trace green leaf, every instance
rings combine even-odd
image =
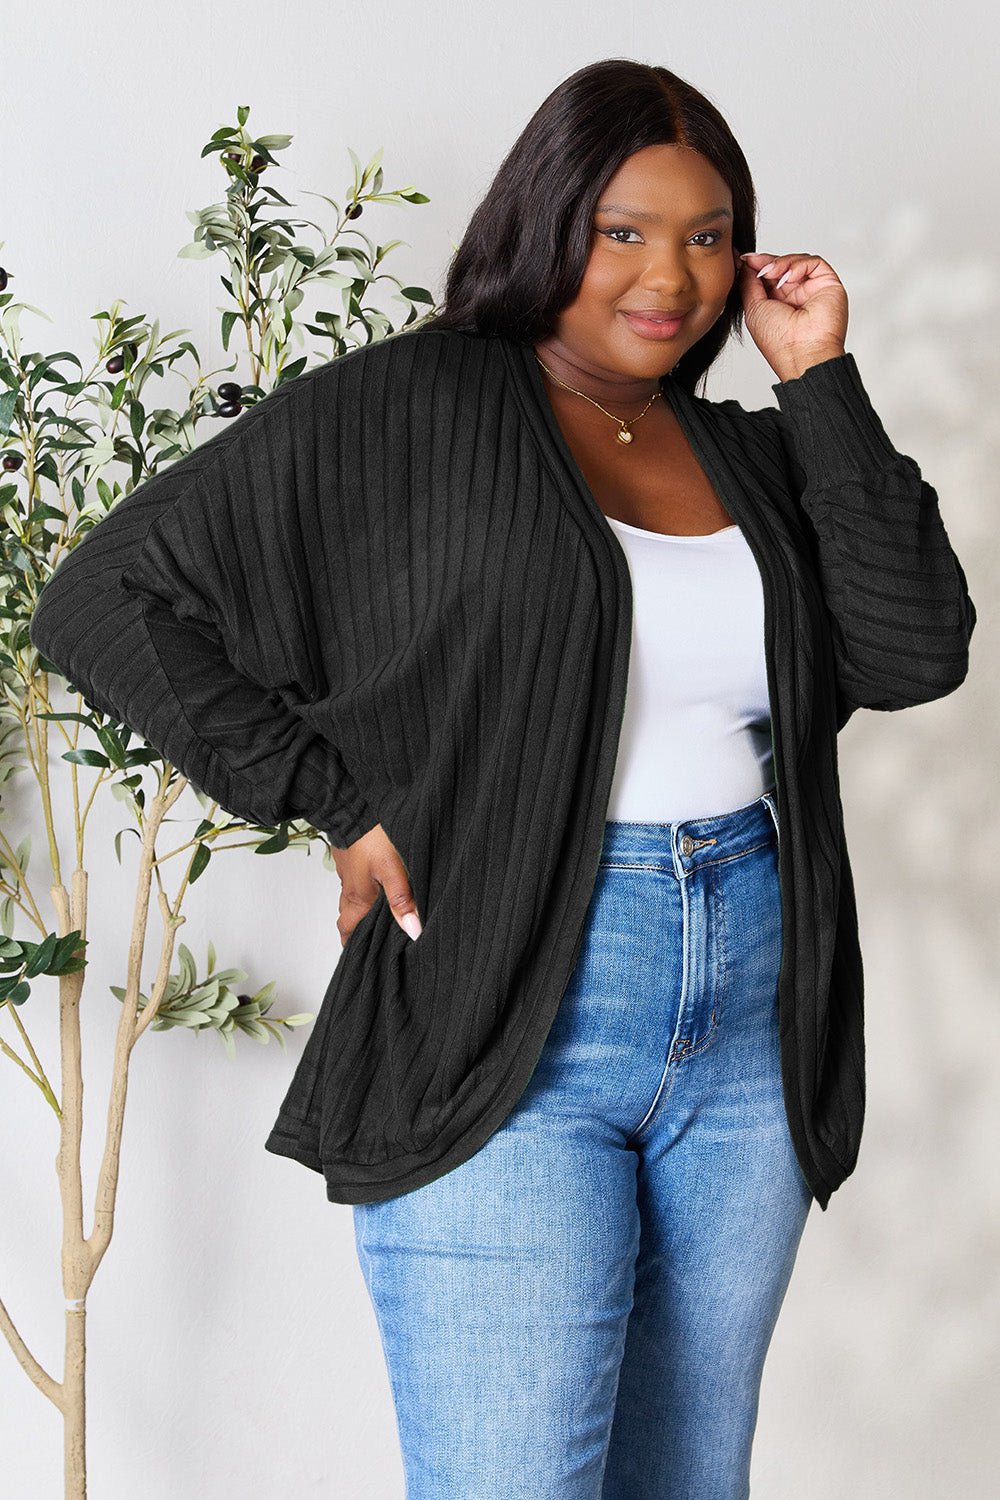
[[[122,856],[121,853],[121,839],[126,832],[132,831],[138,833],[138,830],[131,830],[126,828],[119,830],[114,839],[114,845],[117,862],[121,865]]]
[[[269,1032],[260,1022],[252,1020],[238,1021],[241,1030],[246,1034],[252,1037],[263,1044],[267,1043],[269,1039]]]
[[[35,717],[40,719],[59,720],[77,721],[92,727],[96,724],[93,714],[83,714],[72,712],[59,713],[49,712],[36,712]]]
[[[237,113],[238,124],[240,128],[245,124],[250,112],[250,106],[239,106]]]
[[[7,435],[10,431],[12,419],[19,392],[15,389],[5,392],[0,398],[0,434]]]
[[[125,752],[116,734],[105,726],[96,726],[96,734],[101,744],[117,769],[125,769]]]
[[[307,359],[304,357],[294,361],[283,368],[278,380],[278,384],[282,384],[287,381],[295,378],[301,374],[307,363]]]
[[[233,327],[238,320],[239,315],[236,311],[228,310],[223,312],[221,326],[223,347],[228,353],[229,345],[229,341]]]
[[[56,944],[49,973],[59,974],[61,966],[74,957],[75,951],[81,944],[81,931],[77,929],[59,938]]]
[[[181,248],[176,258],[206,259],[215,253],[215,249],[209,249],[202,241],[197,241]]]
[[[141,748],[128,751],[125,757],[126,769],[136,765],[149,765],[161,759],[160,753],[151,748]]]
[[[45,938],[36,948],[29,958],[25,966],[24,975],[26,979],[32,978],[46,971],[54,953],[58,937],[56,933],[50,933]]]
[[[193,884],[208,865],[212,852],[211,848],[205,843],[201,843],[192,859],[189,878],[189,884]]]
[[[109,769],[111,764],[108,758],[91,749],[75,749],[63,753],[61,757],[65,760],[94,767]]]
[[[14,918],[14,905],[12,896],[7,896],[0,904],[0,929],[5,937],[9,937],[13,934]]]
[[[247,975],[245,971],[238,969],[224,969],[217,972],[214,977],[221,986],[230,986],[234,983],[242,983],[247,979]]]
[[[281,852],[289,845],[288,822],[283,820],[277,833],[257,846],[253,852],[257,854],[269,854]]]
[[[196,983],[196,967],[192,954],[184,943],[180,943],[178,948],[180,973],[179,977],[182,991],[192,991]]]
[[[63,512],[49,505],[40,503],[34,507],[28,518],[29,524],[46,519],[63,522],[66,518]]]

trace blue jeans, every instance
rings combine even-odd
[[[811,1201],[787,1131],[781,1084],[776,990],[782,944],[775,805],[768,795],[727,815],[672,824],[608,822],[578,960],[530,1082],[507,1120],[471,1159],[419,1190],[353,1209],[359,1257],[378,1322],[395,1406],[409,1500],[745,1500],[763,1364]]]

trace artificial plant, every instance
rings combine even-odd
[[[312,1017],[271,1015],[273,981],[251,994],[236,992],[246,973],[217,967],[211,942],[203,973],[182,942],[173,968],[182,901],[213,859],[228,848],[249,847],[262,856],[324,841],[304,820],[266,827],[241,821],[191,785],[203,816],[178,836],[179,812],[168,818],[189,782],[129,727],[94,709],[31,644],[28,624],[40,590],[58,563],[113,506],[154,474],[308,366],[398,331],[372,293],[391,283],[406,328],[434,301],[424,288],[403,286],[382,264],[401,241],[376,244],[357,225],[369,205],[427,202],[413,187],[384,190],[380,151],[364,166],[352,150],[353,178],[342,205],[318,193],[334,214],[333,233],[297,217],[271,180],[290,135],[251,136],[243,105],[234,124],[218,128],[200,154],[215,156],[228,182],[223,200],[188,215],[196,230],[182,257],[226,259],[220,338],[230,364],[207,372],[186,328],[161,336],[158,320],[123,315],[121,301],[95,313],[97,354],[88,367],[70,350],[44,355],[23,349],[20,317],[40,310],[12,300],[9,271],[0,268],[0,816],[0,993],[0,1051],[27,1075],[60,1122],[56,1173],[62,1206],[62,1275],[66,1305],[63,1378],[44,1370],[0,1301],[0,1327],[24,1371],[63,1414],[66,1500],[85,1497],[85,1335],[87,1294],[113,1234],[130,1057],[144,1031],[183,1027],[217,1032],[232,1055],[237,1031],[263,1042]],[[113,837],[116,859],[135,868],[135,898],[123,985],[87,998],[94,1007],[119,1004],[103,1154],[93,1199],[93,1228],[85,1234],[82,1170],[83,1080],[80,1015],[87,970],[87,825],[96,798],[114,797],[123,825]],[[33,987],[44,976],[58,985],[60,1051],[58,1072],[41,1058],[29,1036]],[[31,837],[11,831],[11,821],[27,821],[29,796],[45,827],[46,848],[32,865]],[[159,947],[144,990],[143,970],[154,883]],[[295,317],[309,290],[335,294],[336,310]],[[72,816],[57,818],[52,794],[58,777],[68,779]],[[166,383],[180,379],[188,387],[178,408],[170,406]],[[299,241],[302,229],[316,232],[319,245]],[[44,862],[52,914],[40,889]],[[323,864],[336,868],[324,842]]]

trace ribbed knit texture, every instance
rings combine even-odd
[[[381,893],[346,943],[266,1148],[323,1172],[331,1201],[376,1201],[422,1185],[469,1158],[509,1114],[529,1078],[576,960],[596,873],[624,706],[631,625],[631,587],[625,555],[562,439],[530,346],[428,328],[408,332],[306,372],[120,503],[60,565],[39,598],[31,639],[94,706],[133,726],[226,809],[260,823],[301,816],[343,846],[380,822],[405,861],[424,929],[415,943],[399,929]],[[861,959],[836,775],[836,733],[856,706],[896,708],[947,694],[963,680],[975,614],[931,491],[912,462],[891,448],[848,354],[775,388],[781,408],[752,412],[663,386],[698,458],[761,567],[777,784],[785,948],[779,986],[785,1095],[791,1134],[807,1180],[822,1206],[855,1164],[864,1109]]]

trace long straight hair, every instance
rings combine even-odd
[[[584,66],[557,86],[537,109],[507,155],[473,215],[447,270],[444,300],[429,325],[533,343],[552,333],[557,313],[573,300],[580,286],[591,247],[594,209],[609,180],[628,157],[647,146],[664,143],[692,147],[710,162],[732,191],[733,243],[737,253],[755,249],[757,204],[749,166],[727,123],[715,106],[690,84],[665,68],[623,59],[609,59]],[[732,333],[741,339],[743,310],[737,277],[718,321],[677,363],[671,375],[691,394]]]

